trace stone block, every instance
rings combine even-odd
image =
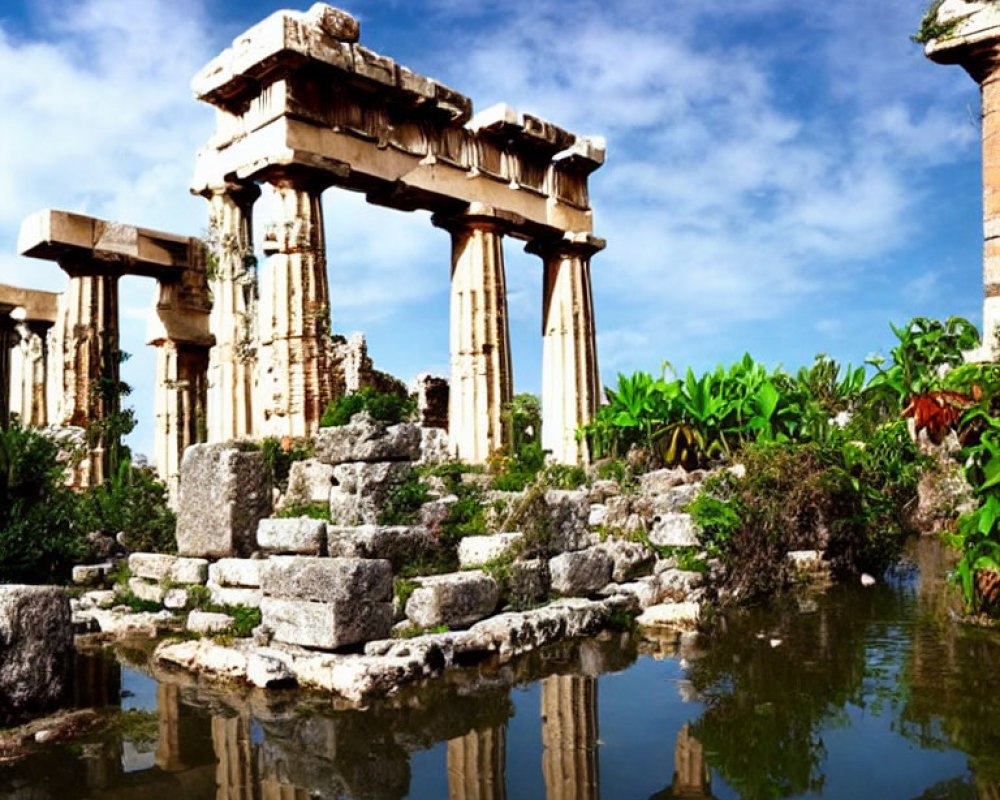
[[[317,461],[331,465],[336,465],[355,462],[370,462],[417,461],[420,457],[421,434],[420,427],[413,423],[404,423],[388,426],[374,420],[365,413],[355,415],[347,425],[320,428],[314,438],[313,456]]]
[[[264,597],[261,603],[262,623],[271,630],[276,641],[313,648],[334,650],[348,645],[387,637],[392,625],[392,603],[352,598],[322,602]]]
[[[599,527],[603,527],[607,525],[608,513],[608,509],[607,505],[601,504],[591,504],[588,519],[588,526],[592,528]]]
[[[600,546],[585,550],[563,553],[549,560],[552,590],[560,595],[569,596],[589,596],[595,594],[610,582],[613,566],[611,557]]]
[[[429,628],[443,625],[453,628],[467,627],[493,613],[499,601],[499,587],[493,578],[478,570],[432,576],[419,579],[419,584],[407,601],[405,611],[411,622],[423,628]]]
[[[589,490],[589,500],[591,504],[604,504],[609,498],[621,495],[621,488],[617,482],[613,480],[604,479],[595,481]]]
[[[696,526],[690,514],[677,512],[655,515],[649,534],[649,538],[652,543],[659,546],[682,547],[695,547],[699,546]]]
[[[259,588],[261,568],[264,562],[262,559],[222,559],[210,565],[208,570],[210,582],[226,587],[246,587]]]
[[[390,602],[392,594],[392,568],[389,561],[378,559],[340,558],[314,558],[295,556],[275,556],[266,560],[261,572],[261,588],[264,596],[288,599],[323,602],[340,602],[344,603],[368,601]]]
[[[514,553],[524,537],[523,533],[517,532],[508,532],[489,535],[464,537],[459,543],[458,552],[459,566],[463,569],[481,566],[494,559]]]
[[[327,524],[324,520],[299,517],[291,518],[271,518],[263,519],[259,522],[257,532],[257,544],[259,549],[268,553],[280,553],[319,556],[326,552]]]
[[[111,561],[98,564],[82,565],[77,565],[72,568],[72,580],[75,585],[84,586],[97,586],[102,584],[113,567]]]
[[[672,488],[661,494],[653,495],[648,498],[648,507],[652,515],[683,511],[685,507],[695,500],[702,488],[697,484],[684,484]]]
[[[690,479],[687,472],[682,467],[667,469],[662,469],[646,473],[640,476],[639,480],[640,484],[639,489],[640,493],[649,496],[662,494],[674,487],[688,483]]]
[[[660,602],[665,599],[677,602],[686,600],[694,591],[704,583],[704,577],[702,573],[675,569],[668,569],[658,573],[657,578]]]
[[[249,555],[255,548],[255,537],[258,521],[271,513],[272,497],[270,476],[261,451],[241,448],[230,443],[193,445],[186,450],[181,463],[177,529],[178,552],[184,556],[218,558]]]
[[[178,557],[169,575],[169,580],[175,583],[190,585],[203,584],[207,581],[208,569],[208,560],[201,558]]]
[[[327,529],[327,552],[332,557],[338,557],[388,560],[397,571],[404,565],[433,554],[438,548],[437,538],[424,526],[380,526],[374,525],[352,526],[341,526],[329,525]]]
[[[511,603],[518,607],[525,607],[548,599],[551,591],[551,580],[548,561],[544,559],[530,559],[511,563],[508,585],[508,596]]]
[[[422,373],[417,376],[416,382],[417,407],[421,426],[429,429],[448,430],[449,381],[445,378],[433,376],[427,373]]]
[[[627,496],[615,496],[607,499],[605,504],[607,509],[604,521],[604,525],[610,529],[624,529],[629,516],[631,512],[631,499]]]
[[[165,591],[164,585],[160,582],[138,577],[131,577],[128,582],[129,591],[138,599],[153,603],[162,604]]]
[[[153,581],[164,581],[168,580],[177,558],[176,556],[167,554],[135,552],[128,557],[128,566],[132,576]]]
[[[647,608],[636,620],[640,627],[649,627],[656,628],[663,627],[681,630],[695,630],[700,619],[700,606],[693,602],[682,602],[680,603],[664,603]]]
[[[441,428],[423,427],[421,431],[420,460],[416,463],[423,464],[440,464],[448,462],[451,458],[450,441],[446,430]]]
[[[69,599],[60,588],[44,586],[4,585],[0,589],[0,717],[0,724],[8,725],[30,715],[36,715],[62,705],[68,694],[74,653],[72,619]]]
[[[621,583],[651,572],[655,561],[655,553],[643,544],[620,539],[610,539],[598,546],[610,556],[613,565],[612,580]]]
[[[242,606],[254,608],[260,607],[262,596],[261,590],[256,588],[221,586],[210,581],[207,585],[212,603],[221,606]]]
[[[290,466],[288,485],[285,495],[285,502],[312,503],[329,503],[331,491],[334,484],[334,473],[333,466],[313,458],[294,462]]]
[[[198,633],[211,634],[225,632],[236,622],[232,616],[221,613],[200,611],[196,609],[191,611],[188,616],[186,626],[188,630]]]
[[[247,679],[252,685],[262,688],[269,688],[290,687],[296,684],[296,679],[287,661],[287,656],[275,650],[258,648],[250,652],[247,657]]]
[[[545,499],[549,507],[550,521],[551,546],[554,551],[580,550],[591,544],[589,525],[590,506],[587,489],[577,490],[550,490],[546,492]]]
[[[175,586],[164,589],[162,603],[165,608],[173,610],[178,610],[183,609],[188,606],[189,597],[187,588],[180,586]]]
[[[398,462],[360,463],[341,464],[335,467],[335,477],[337,484],[332,490],[330,500],[330,518],[334,525],[377,524],[379,512],[393,484],[403,479],[411,468],[409,464]]]

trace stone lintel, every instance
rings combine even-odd
[[[22,222],[18,239],[18,250],[21,255],[57,261],[70,276],[135,274],[169,281],[178,279],[182,270],[193,268],[192,248],[202,248],[198,239],[138,227],[65,211],[46,209],[30,216]]]
[[[466,124],[466,128],[474,132],[495,136],[503,140],[513,142],[524,148],[540,150],[550,155],[573,146],[578,139],[575,135],[556,125],[533,115],[518,112],[507,104],[501,103],[490,107],[478,113]]]
[[[29,323],[40,323],[53,324],[57,319],[58,293],[17,287],[4,284],[0,284],[0,307],[11,305],[11,310],[18,308],[24,309],[22,321]]]
[[[594,171],[604,163],[606,154],[606,143],[604,137],[577,137],[575,141],[571,146],[557,154],[552,159],[557,168],[580,172],[585,175]]]
[[[230,47],[204,67],[192,81],[192,90],[198,99],[237,113],[259,93],[260,87],[277,75],[305,67],[347,76],[352,84],[382,92],[391,91],[403,104],[430,108],[459,125],[471,116],[472,104],[468,98],[438,82],[415,73],[357,43],[359,30],[356,20],[348,14],[318,2],[307,13],[285,10],[276,12],[238,37]]]

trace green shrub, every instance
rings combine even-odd
[[[366,410],[373,419],[390,425],[399,423],[410,419],[416,411],[416,403],[412,398],[404,394],[392,393],[380,393],[367,387],[357,392],[345,395],[331,402],[324,411],[320,421],[320,427],[342,426],[348,424],[353,416]]]
[[[131,550],[145,552],[176,553],[176,517],[167,504],[167,491],[165,485],[160,482],[151,468],[134,466],[126,459],[121,462],[117,471],[103,484],[89,488],[78,498],[78,512],[81,522],[88,531],[98,531],[110,537],[122,533],[122,543]]]
[[[378,520],[381,525],[408,525],[419,521],[419,514],[422,505],[430,500],[429,487],[421,480],[418,472],[411,469],[394,481],[389,488],[384,502],[379,512]]]
[[[307,517],[313,519],[318,519],[327,521],[331,521],[329,504],[321,502],[306,502],[294,501],[286,504],[274,514],[275,517],[282,518]]]
[[[263,453],[265,463],[270,473],[273,484],[282,492],[286,492],[291,465],[295,461],[305,460],[310,457],[312,453],[311,441],[290,441],[279,439],[275,437],[269,437],[261,440],[260,447]]]

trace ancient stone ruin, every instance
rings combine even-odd
[[[57,298],[44,293],[0,294],[0,420],[7,420],[9,395],[23,421],[33,424],[85,425],[114,411],[97,387],[118,381],[118,278],[125,274],[152,277],[158,286],[149,342],[156,347],[156,467],[176,492],[182,453],[190,444],[267,436],[315,435],[324,408],[337,394],[378,381],[363,350],[363,343],[338,341],[331,334],[330,297],[321,195],[330,186],[364,193],[370,202],[405,211],[426,209],[451,238],[450,386],[424,381],[428,422],[448,427],[451,454],[468,462],[483,462],[505,442],[501,412],[513,394],[503,239],[516,238],[543,261],[542,442],[564,464],[586,461],[586,448],[574,434],[597,410],[599,386],[589,259],[605,245],[594,233],[587,178],[604,160],[604,140],[579,136],[502,104],[474,115],[470,99],[361,45],[356,19],[320,2],[307,12],[279,11],[247,31],[193,79],[194,96],[216,108],[216,131],[198,154],[192,191],[208,199],[212,249],[207,256],[200,240],[50,209],[24,220],[18,246],[23,255],[56,261],[69,277],[69,288]],[[262,270],[253,254],[253,208],[263,185],[276,196],[277,218],[265,221]],[[92,455],[92,481],[100,480],[107,461],[103,441]]]

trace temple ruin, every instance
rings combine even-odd
[[[983,268],[984,290],[981,351],[969,354],[970,360],[994,361],[1000,358],[1000,8],[995,3],[966,0],[946,0],[936,9],[936,18],[942,32],[925,45],[925,55],[937,63],[961,65],[981,88],[982,108],[983,233],[984,239]]]
[[[184,447],[199,441],[313,435],[329,400],[365,382],[344,377],[345,364],[367,358],[333,338],[321,193],[332,186],[364,193],[369,202],[402,211],[426,210],[451,239],[450,366],[446,421],[452,454],[463,461],[483,462],[506,442],[502,411],[513,395],[503,242],[517,238],[542,261],[542,443],[560,463],[583,463],[588,455],[575,430],[593,417],[600,394],[589,260],[605,243],[594,235],[587,178],[604,160],[604,140],[579,136],[502,104],[474,115],[471,99],[360,45],[357,20],[321,2],[307,12],[279,11],[247,31],[193,79],[193,94],[216,109],[216,131],[197,155],[192,191],[208,200],[210,249],[199,240],[51,209],[25,219],[19,239],[20,254],[55,261],[69,277],[69,288],[19,322],[10,313],[30,306],[0,292],[0,411],[6,420],[8,397],[25,423],[84,426],[113,412],[100,388],[118,382],[118,278],[138,274],[157,280],[155,312],[148,341],[157,348],[156,405],[156,467],[174,487]],[[254,206],[264,185],[277,198],[275,219],[264,220],[261,270],[254,255]],[[108,462],[100,442],[91,458],[98,481]]]

